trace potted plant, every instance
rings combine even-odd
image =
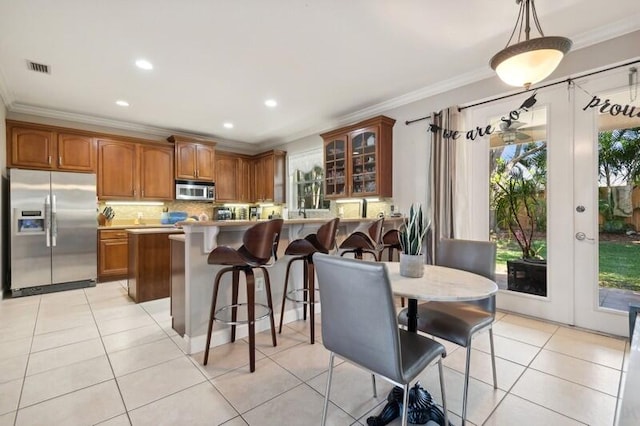
[[[422,211],[421,204],[417,203],[411,205],[408,218],[399,231],[399,239],[401,247],[400,260],[400,274],[409,277],[421,277],[424,272],[424,257],[422,254],[422,244],[428,228],[428,224],[424,222]]]
[[[543,184],[539,182],[535,173],[524,173],[520,167],[515,166],[509,170],[499,170],[492,178],[492,206],[495,212],[498,226],[503,229],[508,229],[521,250],[521,260],[507,260],[508,286],[510,290],[520,291],[540,295],[546,295],[546,262],[539,254],[542,245],[537,241],[535,232],[544,226],[546,211],[542,192]]]

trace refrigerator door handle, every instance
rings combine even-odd
[[[48,194],[45,199],[44,214],[44,221],[46,241],[46,246],[51,248],[51,225],[50,216],[51,204],[50,197]]]
[[[54,194],[52,197],[51,220],[51,244],[54,248],[56,246],[57,234],[57,206],[56,197]]]

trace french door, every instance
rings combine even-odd
[[[640,241],[631,231],[640,231],[637,227],[639,204],[632,180],[628,178],[629,166],[640,161],[639,134],[631,129],[640,129],[640,100],[637,95],[638,84],[629,84],[629,69],[625,67],[579,81],[574,91],[574,163],[578,165],[574,172],[574,250],[575,324],[582,327],[620,335],[628,335],[628,302],[640,302],[637,284],[640,280],[640,268],[634,267],[640,263]],[[602,149],[599,162],[599,141]],[[627,150],[626,159],[623,150]]]
[[[620,256],[629,256],[628,252],[613,252],[613,259],[603,263],[600,258],[603,195],[602,182],[599,171],[598,142],[603,120],[598,108],[584,108],[596,97],[621,105],[631,105],[627,69],[623,68],[580,80],[574,85],[562,84],[538,90],[535,104],[523,111],[507,126],[503,119],[509,119],[509,113],[518,109],[531,93],[512,97],[506,100],[468,109],[463,112],[465,127],[474,128],[478,125],[492,124],[495,133],[480,140],[459,142],[462,148],[458,156],[462,171],[458,173],[459,187],[466,196],[458,198],[460,208],[456,218],[463,222],[456,232],[456,238],[509,240],[510,248],[503,244],[499,245],[498,279],[501,289],[497,299],[498,308],[585,328],[624,336],[628,334],[627,301],[619,297],[618,289],[601,287],[612,283],[602,279],[604,269],[615,269],[623,260]],[[496,211],[489,187],[489,179],[495,179],[497,157],[500,163],[514,168],[525,182],[535,175],[544,174],[535,187],[539,202],[544,208],[535,228],[534,243],[535,253],[546,260],[546,288],[544,292],[525,287],[524,291],[513,290],[511,279],[524,272],[504,267],[504,258],[518,253],[515,237]],[[544,150],[544,166],[532,166],[533,160],[517,160],[528,148],[532,152]],[[636,117],[634,122],[616,126],[640,127],[640,118]],[[618,298],[618,303],[603,303],[605,296]],[[627,230],[633,227],[633,219],[626,218]],[[636,200],[630,210],[640,209],[640,200]],[[636,114],[640,114],[640,102],[635,99]],[[521,209],[519,217],[524,221]]]

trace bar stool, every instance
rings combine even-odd
[[[394,250],[397,250],[399,254],[403,248],[400,243],[399,234],[399,229],[391,229],[384,234],[382,238],[383,248],[382,247],[383,252],[386,248],[388,251],[388,256],[387,261],[393,261],[394,254]]]
[[[282,330],[286,299],[303,304],[303,318],[306,322],[307,314],[307,305],[309,306],[310,320],[310,343],[314,345],[315,337],[314,315],[315,311],[314,306],[316,302],[315,293],[315,271],[312,257],[314,253],[318,252],[328,254],[335,242],[335,238],[339,222],[339,218],[335,218],[321,226],[315,234],[308,235],[304,238],[295,240],[290,243],[286,249],[285,254],[295,256],[288,261],[286,272],[279,327],[279,334]],[[297,261],[303,261],[303,288],[287,291],[290,271],[292,264]],[[303,292],[303,300],[296,298],[296,294]]]
[[[277,248],[276,243],[279,239],[283,223],[283,219],[274,219],[266,222],[261,222],[251,227],[244,233],[242,246],[238,250],[224,246],[218,246],[208,255],[208,264],[228,266],[219,271],[215,277],[213,291],[206,346],[204,357],[204,365],[207,365],[214,320],[231,325],[231,341],[235,342],[236,324],[248,324],[250,367],[251,372],[255,372],[255,321],[270,316],[272,340],[274,348],[277,345],[269,275],[266,266]],[[221,278],[226,272],[232,272],[232,300],[231,304],[216,310],[217,297]],[[255,303],[255,282],[253,269],[258,268],[263,272],[268,305]],[[238,303],[239,276],[241,271],[245,273],[247,299],[247,303]],[[245,305],[247,309],[247,320],[237,320],[237,308]],[[256,306],[262,309],[261,315],[256,319],[255,310]],[[231,310],[231,319],[224,315],[228,310]]]
[[[376,261],[379,261],[382,248],[382,235],[384,218],[380,218],[368,225],[363,229],[359,227],[345,239],[339,247],[341,251],[340,256],[343,256],[347,253],[354,253],[354,257],[358,259],[362,259],[365,252],[373,255]]]
[[[399,229],[392,229],[383,234],[382,240],[383,246],[381,253],[386,249],[388,250],[387,255],[388,255],[387,259],[390,263],[394,258],[394,250],[398,251],[399,254],[402,250],[402,247],[400,243],[399,234]],[[401,296],[401,307],[405,307],[405,298]]]

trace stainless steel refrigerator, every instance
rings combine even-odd
[[[95,174],[39,171],[16,169],[9,169],[10,244],[9,249],[10,266],[9,277],[10,288],[13,296],[19,296],[95,285],[97,273],[97,222],[96,215],[97,203]]]

